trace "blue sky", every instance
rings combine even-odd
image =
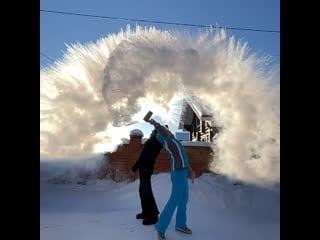
[[[58,133],[43,136],[42,147],[53,153],[65,154],[65,148],[78,152],[78,146],[84,146],[84,154],[98,144],[103,144],[107,141],[105,136],[107,131],[117,145],[116,138],[127,138],[131,129],[135,128],[142,129],[146,138],[154,127],[144,122],[131,125],[125,128],[106,130],[109,123],[117,122],[118,116],[116,111],[105,111],[103,103],[98,108],[96,103],[90,101],[93,97],[91,88],[83,89],[83,92],[79,92],[76,85],[70,85],[73,81],[73,75],[64,75],[62,69],[57,69],[51,73],[46,67],[58,60],[64,60],[64,55],[67,51],[67,45],[93,43],[112,34],[117,35],[122,29],[126,30],[128,23],[133,30],[136,25],[148,27],[153,26],[162,31],[169,30],[185,32],[196,35],[209,29],[193,26],[153,23],[149,21],[224,27],[228,28],[226,32],[228,37],[233,36],[237,39],[247,43],[251,54],[268,55],[272,57],[270,67],[274,64],[280,67],[280,0],[199,0],[195,1],[187,0],[138,1],[128,0],[107,1],[103,0],[58,0],[52,1],[40,0],[40,68],[42,75],[41,83],[42,109],[42,124],[43,132],[47,133],[55,125]],[[274,89],[266,89],[262,86],[267,79],[261,78],[261,86],[256,86],[256,76],[260,69],[253,68],[247,75],[239,74],[232,58],[225,61],[237,80],[246,84],[233,84],[227,89],[232,93],[226,96],[222,88],[211,92],[212,82],[207,82],[205,78],[196,78],[197,86],[188,84],[188,89],[196,92],[199,85],[211,99],[210,103],[219,114],[220,122],[233,123],[224,134],[230,142],[222,142],[221,148],[236,144],[231,140],[236,139],[238,146],[232,156],[242,155],[242,149],[249,149],[243,145],[250,142],[255,146],[259,145],[254,137],[245,139],[249,136],[238,137],[246,131],[240,131],[247,128],[260,134],[272,133],[276,136],[262,136],[258,138],[263,142],[266,138],[278,139],[279,117],[279,111],[278,70],[274,80],[277,84]],[[161,97],[162,92],[158,93],[158,86],[152,83],[150,78],[143,78],[144,71],[135,79],[123,77],[129,72],[120,68],[115,76],[120,76],[121,87],[115,92],[103,92],[103,97],[107,96],[109,104],[117,103],[126,94],[128,83],[135,86],[151,86],[149,91],[157,97]],[[151,109],[154,113],[154,118],[160,122],[159,115],[174,133],[179,127],[162,117],[167,115],[153,105],[148,105],[150,101],[145,101],[140,113],[145,114]],[[138,91],[133,91],[129,102],[122,111],[131,116],[141,96]],[[178,83],[174,81],[169,85],[163,84],[163,91],[172,96],[177,93]],[[59,88],[59,99],[69,99],[63,102],[59,101],[49,101],[52,86]],[[186,76],[193,67],[187,60],[183,65],[183,70],[178,65],[174,66]],[[80,56],[72,55],[72,60],[76,67],[82,60],[90,65],[90,58],[77,58]],[[67,13],[109,17],[110,18],[80,16],[45,12],[54,11]],[[96,79],[95,71],[86,71],[89,77],[85,77],[86,83],[93,84],[89,80]],[[212,70],[210,66],[195,70],[204,75]],[[80,116],[73,106],[77,106],[88,114]],[[109,19],[113,17],[120,19],[134,19],[145,20],[150,22]],[[259,127],[275,129],[265,133],[260,131]],[[81,67],[77,67],[77,78],[81,78]],[[237,121],[233,119],[241,115],[246,121]],[[122,59],[120,53],[118,57],[121,61],[130,62],[127,57]],[[89,49],[92,53],[98,55],[100,50]],[[278,160],[277,151],[278,145],[272,148]],[[128,64],[128,71],[135,68],[134,64]],[[180,112],[175,115],[177,124],[179,122]],[[249,31],[240,29],[264,30],[266,31]],[[157,81],[161,82],[164,78],[158,76]],[[166,100],[161,102],[162,107],[166,104]],[[228,102],[234,103],[223,107]],[[138,52],[145,50],[139,47]],[[138,118],[141,122],[144,115]],[[52,113],[48,109],[56,109]],[[135,55],[131,58],[136,61]],[[258,128],[253,130],[252,125]],[[246,97],[249,92],[250,98]]]
[[[140,1],[126,0],[109,1],[101,0],[57,0],[53,1],[45,0],[40,0],[40,10],[57,11],[90,15],[142,20],[181,23],[200,25],[210,25],[223,27],[256,29],[265,30],[280,31],[280,0],[181,0],[168,0],[156,1],[138,0]],[[203,28],[197,27],[150,23],[78,16],[44,12],[40,11],[40,66],[44,67],[56,60],[61,59],[66,48],[66,44],[94,42],[101,38],[113,33],[118,33],[122,28],[125,29],[128,24],[133,26],[137,24],[144,26],[155,26],[161,29],[177,29],[185,31],[195,32],[203,30]],[[233,30],[228,30],[229,34],[234,36],[238,39],[248,42],[250,48],[255,51],[273,56],[275,63],[280,63],[280,33],[255,31]]]

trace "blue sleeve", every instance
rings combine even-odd
[[[165,142],[164,143],[164,139],[162,135],[158,133],[156,134],[156,138],[163,146]]]

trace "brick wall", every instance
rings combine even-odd
[[[129,143],[120,145],[116,151],[112,153],[108,153],[105,155],[107,164],[105,170],[103,171],[102,178],[108,177],[116,181],[122,181],[133,180],[138,177],[138,170],[136,174],[131,174],[131,167],[138,158],[141,150],[143,146],[142,141],[142,135],[137,134],[135,135],[130,135]],[[201,175],[206,172],[210,172],[209,167],[208,167],[211,160],[213,152],[208,143],[192,142],[183,142],[191,165],[195,172],[197,177]],[[169,172],[170,168],[169,163],[169,159],[164,149],[162,149],[156,160],[154,174],[165,172]]]

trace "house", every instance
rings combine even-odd
[[[219,132],[219,128],[213,121],[213,115],[208,111],[210,108],[201,102],[199,98],[194,96],[183,99],[182,112],[180,117],[179,126],[178,128],[183,130],[189,132],[189,141],[208,142],[212,142],[215,135]]]
[[[131,171],[131,167],[139,157],[142,148],[144,143],[143,138],[143,133],[140,129],[135,129],[130,132],[130,139],[119,146],[115,152],[109,152],[105,153],[106,160],[106,164],[101,171],[100,178],[110,178],[116,181],[128,181],[135,180],[138,176],[138,172],[132,176]],[[213,153],[210,142],[189,142],[183,141],[182,143],[186,150],[188,157],[190,163],[197,177],[207,172],[211,172],[210,167],[214,153]],[[168,157],[164,149],[162,149],[159,154],[157,158],[154,170],[154,174],[165,172],[170,172],[170,166]]]
[[[206,111],[210,108],[201,103],[197,97],[192,97],[184,100],[180,120],[179,129],[182,129],[188,132],[189,139],[180,139],[185,148],[191,165],[195,172],[197,177],[207,172],[212,172],[210,166],[213,160],[214,153],[212,149],[212,144],[214,136],[219,131],[219,127],[214,124],[212,115]],[[130,132],[130,139],[119,146],[115,152],[105,154],[107,164],[101,176],[103,178],[110,178],[116,181],[130,181],[137,178],[139,174],[131,175],[131,167],[139,156],[144,143],[143,138],[143,133],[140,129],[135,129]],[[157,158],[154,173],[168,172],[170,171],[170,167],[167,155],[163,148]]]

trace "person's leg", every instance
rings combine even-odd
[[[152,189],[151,178],[152,172],[150,171],[146,174],[145,174],[146,176],[144,180],[144,200],[143,204],[144,204],[145,213],[146,217],[151,218],[157,217],[159,213],[155,199],[153,193]]]
[[[172,218],[174,211],[176,208],[183,194],[184,188],[183,189],[184,181],[184,171],[180,170],[176,170],[178,171],[171,171],[171,179],[172,185],[171,194],[164,208],[160,214],[159,219],[155,226],[158,232],[162,233],[166,233],[165,232]]]
[[[142,211],[141,213],[137,215],[137,218],[143,219],[145,217],[147,209],[147,205],[148,203],[146,199],[146,187],[148,180],[148,176],[147,176],[145,171],[144,170],[139,168],[139,192],[141,207]]]
[[[185,176],[184,176],[182,188],[183,188],[183,193],[181,198],[178,204],[177,209],[176,219],[176,223],[175,227],[178,228],[182,228],[187,226],[186,223],[187,219],[186,214],[187,205],[189,194],[188,183],[187,174],[187,170],[185,170]]]
[[[144,219],[142,223],[145,225],[149,225],[154,224],[158,221],[158,216],[159,212],[156,204],[152,190],[151,181],[151,172],[148,176],[148,179],[145,179],[144,194],[145,194],[143,202],[144,206]]]
[[[150,187],[148,193],[149,197],[148,197],[150,201],[149,200],[150,204],[150,214],[151,216],[155,216],[157,217],[159,213],[158,206],[157,208],[156,200],[155,200],[152,188],[151,179],[151,175],[153,174],[150,174]]]
[[[139,192],[141,200],[142,208],[145,210],[143,211],[149,214],[149,215],[154,212],[153,209],[156,208],[157,210],[157,207],[155,203],[155,201],[152,190],[151,179],[152,172],[150,170],[146,169],[147,170],[141,170]]]
[[[152,192],[151,180],[152,170],[148,169],[145,169],[141,168],[140,170],[139,168],[140,180],[139,191],[141,203],[142,213],[136,218],[142,218],[144,219],[142,223],[145,225],[155,224],[158,220],[158,216],[159,212]]]
[[[151,216],[158,216],[159,212],[155,199],[151,188],[150,193],[150,212]]]

